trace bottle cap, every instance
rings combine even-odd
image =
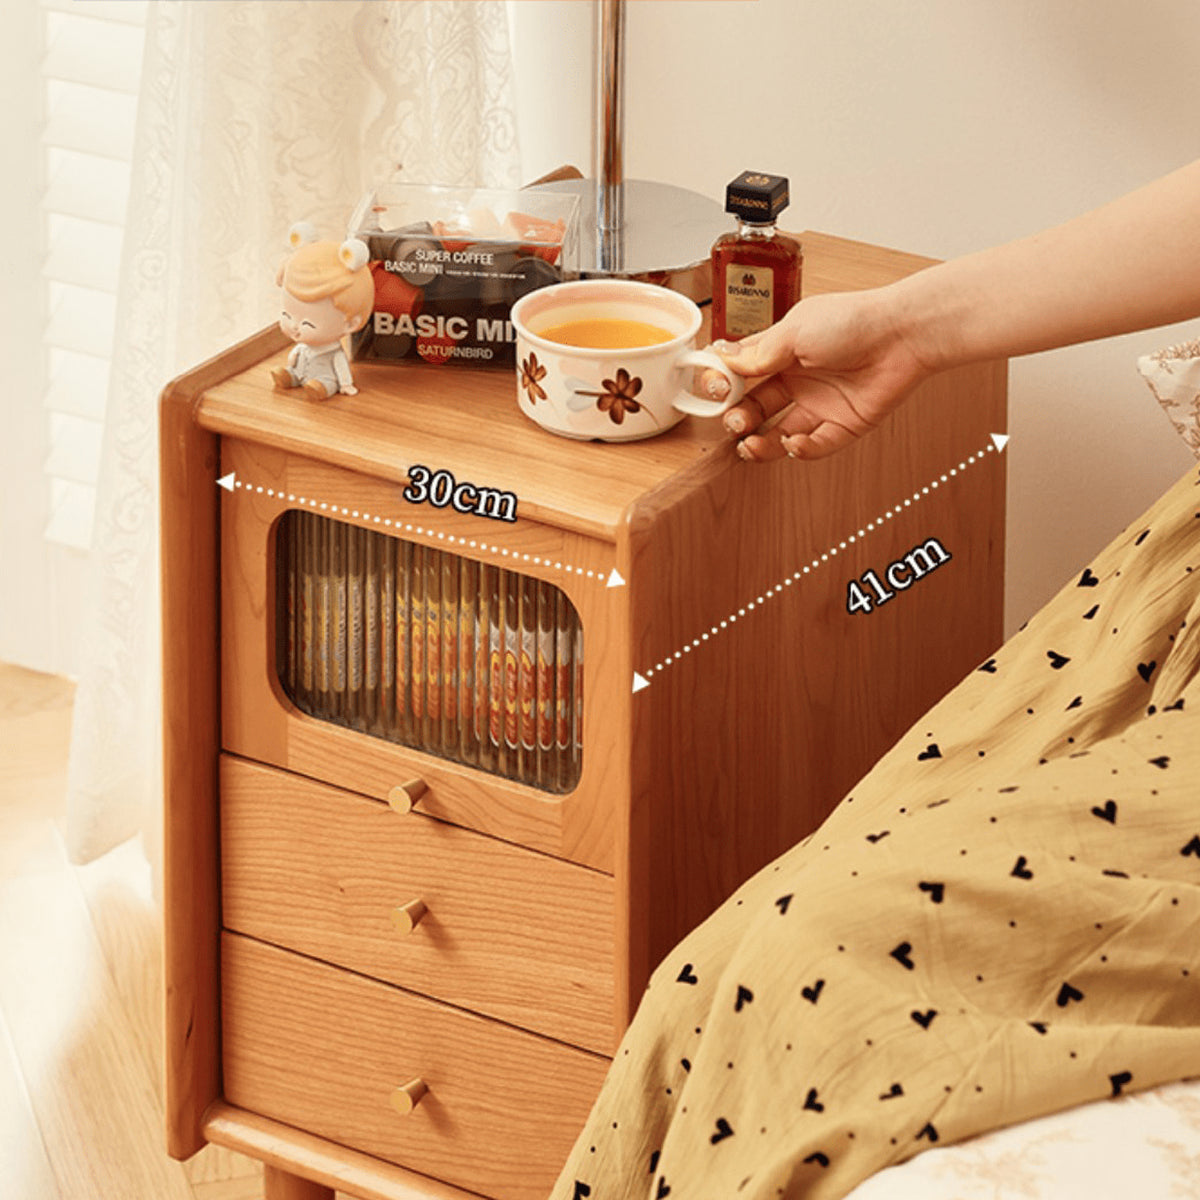
[[[773,221],[789,204],[788,181],[786,177],[746,171],[728,184],[726,190],[725,210],[746,222],[766,224]]]

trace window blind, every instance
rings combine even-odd
[[[143,0],[41,0],[46,50],[41,69],[45,117],[42,139],[45,188],[42,202],[45,242],[42,282],[48,315],[43,336],[48,382],[44,399],[49,449],[43,468],[49,478],[50,508],[45,535],[50,542],[85,549],[90,545],[115,326],[116,292],[128,199],[147,5]]]

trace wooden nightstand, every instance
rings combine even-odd
[[[808,833],[899,733],[1001,641],[1004,485],[1004,363],[962,369],[933,380],[885,427],[831,461],[753,466],[739,461],[717,424],[690,419],[663,437],[624,446],[564,441],[537,429],[518,413],[510,371],[359,364],[360,394],[316,405],[271,390],[268,368],[283,354],[283,335],[268,330],[175,381],[161,400],[166,817],[167,1117],[170,1153],[183,1158],[213,1140],[264,1160],[269,1195],[329,1200],[333,1186],[362,1197],[535,1199],[546,1193],[583,1120],[654,962],[752,872]],[[806,291],[874,286],[926,265],[923,259],[806,233]],[[416,463],[433,487],[411,488]]]

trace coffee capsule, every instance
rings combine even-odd
[[[388,269],[384,263],[372,262],[371,267],[375,288],[374,312],[388,314],[394,321],[404,316],[415,317],[423,306],[423,293],[400,275]]]
[[[425,286],[429,299],[445,303],[477,304],[503,298],[509,293],[502,287],[517,262],[516,249],[511,243],[474,242],[450,253],[439,275]]]
[[[392,239],[390,235],[377,232],[360,235],[360,239],[366,243],[368,248],[369,260],[373,262],[382,261],[388,254]]]
[[[372,338],[365,353],[357,354],[358,357],[369,357],[377,359],[390,360],[407,358],[412,352],[416,339],[409,333],[394,333],[388,334],[372,333]]]
[[[512,301],[538,288],[561,282],[561,271],[541,257],[529,255],[520,257],[515,264],[512,273],[517,279],[510,281],[513,288],[509,296]]]
[[[439,241],[434,237],[431,226],[424,222],[395,232],[387,249],[386,258],[389,270],[399,274],[409,283],[421,288],[436,279],[443,269],[445,252]]]

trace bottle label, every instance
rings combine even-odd
[[[772,268],[730,262],[726,267],[724,285],[725,292],[726,336],[735,339],[763,330],[772,324],[774,308],[774,272]]]

